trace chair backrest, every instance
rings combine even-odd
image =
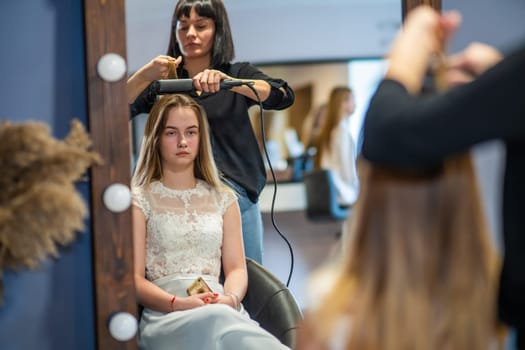
[[[349,208],[342,207],[338,204],[337,197],[337,191],[333,180],[333,176],[331,170],[325,169],[317,169],[303,174],[303,182],[305,186],[306,198],[306,214],[309,219],[313,221],[338,221],[345,220],[348,216],[350,212]]]
[[[259,323],[261,327],[265,329],[275,336],[284,344],[294,349],[297,330],[302,317],[302,313],[289,289],[267,269],[250,258],[246,258],[248,275],[248,289],[243,301],[243,305],[253,319]]]

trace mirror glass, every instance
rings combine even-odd
[[[316,116],[321,106],[327,102],[331,89],[336,86],[350,86],[353,92],[356,109],[350,118],[350,122],[352,135],[359,149],[361,141],[361,128],[367,105],[372,94],[383,75],[386,67],[386,61],[381,58],[369,58],[365,59],[352,59],[335,62],[278,64],[279,65],[258,65],[262,70],[271,76],[279,77],[285,80],[293,87],[296,97],[294,105],[285,111],[264,111],[264,135],[271,162],[276,173],[277,181],[299,181],[306,164],[294,164],[298,158],[303,163],[305,154],[315,155],[310,139],[314,128]],[[263,140],[260,122],[260,112],[255,108],[252,112],[252,120],[254,129],[260,140]],[[268,181],[272,180],[268,175]]]
[[[283,111],[264,111],[265,141],[277,146],[276,159],[271,160],[278,176],[277,181],[293,182],[293,166],[289,159],[291,155],[306,151],[307,145],[302,143],[304,122],[327,99],[331,88],[337,85],[347,85],[353,88],[356,100],[356,110],[352,119],[354,136],[358,141],[363,111],[370,95],[382,75],[385,63],[382,59],[401,23],[401,6],[398,0],[224,0],[228,13],[235,45],[236,61],[249,61],[271,76],[284,79],[291,85],[297,95],[293,107]],[[176,0],[158,0],[154,1],[126,0],[127,44],[128,68],[130,75],[157,55],[165,54],[168,46],[172,15]],[[133,130],[134,156],[138,153],[142,136],[142,132],[147,116],[142,115],[133,119]],[[250,111],[255,132],[262,142],[259,108],[255,105]],[[265,189],[261,195],[260,204],[263,213],[268,213],[272,194]],[[280,267],[267,266],[283,281],[287,277],[279,275]],[[290,289],[300,298],[302,291]]]
[[[401,9],[399,0],[268,0],[262,1],[224,0],[228,13],[234,41],[236,54],[235,61],[248,61],[258,66],[268,75],[285,79],[294,89],[297,95],[294,105],[285,111],[265,112],[266,140],[270,140],[271,149],[277,149],[277,159],[271,163],[278,169],[287,167],[286,158],[302,150],[293,146],[295,140],[304,142],[303,128],[304,121],[327,99],[330,89],[336,85],[349,85],[355,90],[356,112],[352,120],[354,136],[358,141],[363,109],[367,101],[369,90],[374,88],[377,75],[384,63],[379,58],[383,56],[401,23]],[[146,3],[142,0],[126,0],[128,67],[130,75],[158,54],[165,54],[168,45],[172,14],[176,0],[159,0]],[[136,158],[146,115],[133,119],[133,153]],[[252,119],[256,134],[261,138],[260,122],[257,117],[258,111],[252,110]],[[254,12],[262,19],[271,18],[271,26],[267,20],[254,21]]]
[[[381,57],[386,51],[401,22],[401,2],[397,0],[268,0],[261,1],[248,0],[223,0],[228,13],[236,51],[236,61],[248,61],[252,63],[271,64],[297,62],[323,62],[347,60],[353,58]],[[129,72],[133,72],[157,55],[166,53],[171,25],[171,18],[176,1],[172,0],[145,1],[141,0],[126,0],[127,43]]]

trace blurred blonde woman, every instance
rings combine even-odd
[[[360,163],[362,185],[359,199],[354,207],[353,220],[348,224],[352,239],[347,256],[337,271],[332,287],[319,302],[318,307],[308,313],[300,334],[297,349],[422,350],[436,350],[493,349],[496,344],[496,289],[499,271],[499,260],[488,234],[470,155],[461,155],[429,170],[421,171],[401,171]]]
[[[301,135],[301,141],[305,148],[316,147],[316,143],[321,129],[323,124],[326,110],[326,103],[323,103],[316,108],[308,114],[303,123]]]
[[[327,169],[332,170],[333,177],[338,196],[338,203],[343,206],[351,206],[355,201],[358,194],[359,182],[356,169],[356,150],[355,143],[350,132],[350,117],[353,113],[355,109],[354,97],[351,89],[346,86],[337,86],[331,91],[326,108],[323,124],[316,142],[316,146],[317,152],[314,164],[315,169]]]

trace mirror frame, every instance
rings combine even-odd
[[[130,184],[130,157],[129,110],[126,95],[126,85],[127,75],[116,82],[107,82],[100,78],[96,69],[98,60],[106,53],[115,53],[126,59],[125,0],[85,0],[84,5],[85,45],[85,59],[87,79],[87,111],[89,127],[94,149],[102,156],[105,164],[92,167],[90,176],[91,186],[91,229],[93,237],[93,256],[96,345],[98,349],[118,349],[137,350],[137,337],[121,342],[113,338],[109,332],[108,323],[115,312],[127,312],[137,318],[137,305],[133,275],[133,247],[131,229],[131,209],[118,213],[113,213],[105,207],[102,201],[104,189],[114,183]]]
[[[116,349],[137,350],[136,336],[127,342],[121,342],[114,339],[108,331],[108,322],[114,313],[124,311],[137,317],[137,307],[133,275],[133,245],[131,231],[131,213],[129,209],[120,213],[110,212],[102,202],[103,192],[110,184],[117,183],[130,184],[130,152],[131,148],[130,139],[129,114],[126,94],[125,77],[114,83],[104,81],[99,77],[96,69],[97,63],[101,56],[109,52],[116,53],[126,59],[125,0],[85,0],[84,5],[85,33],[85,57],[86,61],[88,118],[94,149],[101,154],[105,164],[91,168],[91,220],[93,239],[93,261],[95,292],[96,349]],[[403,20],[408,11],[417,5],[427,4],[441,11],[441,0],[401,0]]]

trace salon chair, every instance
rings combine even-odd
[[[340,206],[337,199],[337,191],[334,183],[332,171],[325,169],[317,169],[303,174],[303,182],[305,186],[306,204],[306,215],[308,219],[314,222],[339,222],[345,220],[350,214],[351,208]],[[342,234],[341,228],[334,233],[337,239],[341,238]]]
[[[318,169],[303,173],[303,181],[305,186],[306,202],[306,214],[307,218],[313,221],[343,221],[350,215],[350,208],[338,205],[337,196],[337,191],[333,179],[332,171],[327,169]]]
[[[291,348],[295,346],[296,335],[299,324],[302,319],[302,313],[289,289],[268,270],[251,258],[246,258],[248,281],[248,285],[247,292],[242,302],[244,307],[252,319],[258,322],[260,326],[272,334],[284,344]],[[138,308],[139,320],[143,309],[139,303]],[[224,280],[222,273],[219,279]]]
[[[265,329],[275,336],[284,344],[292,348],[295,346],[295,340],[299,322],[302,320],[302,314],[298,306],[294,297],[286,286],[269,271],[257,262],[249,258],[246,258],[248,277],[248,287],[247,292],[242,302],[244,307],[253,319],[259,323],[261,327]]]

